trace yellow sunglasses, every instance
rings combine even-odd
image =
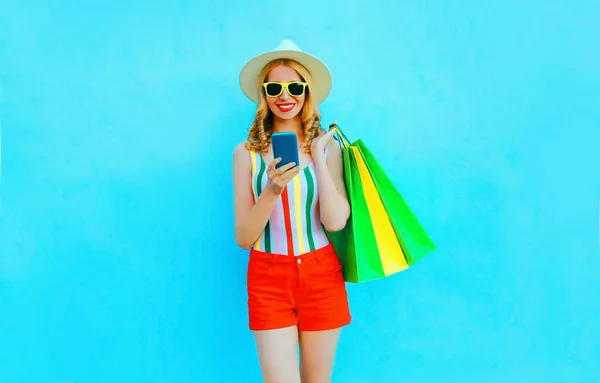
[[[306,82],[295,81],[293,82],[285,82],[287,83],[279,82],[267,82],[263,83],[267,97],[278,97],[283,93],[283,89],[286,89],[289,94],[294,97],[299,97],[303,95],[307,86]]]

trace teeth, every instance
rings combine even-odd
[[[286,110],[290,110],[292,109],[294,105],[279,105],[279,108],[282,109]]]

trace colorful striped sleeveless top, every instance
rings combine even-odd
[[[275,254],[297,256],[324,247],[330,243],[319,217],[319,196],[314,166],[313,162],[301,170],[288,184],[279,197],[262,235],[258,238],[253,247],[259,251]],[[252,166],[252,188],[255,199],[259,197],[268,182],[267,165],[261,154],[250,150]]]

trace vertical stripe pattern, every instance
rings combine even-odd
[[[312,231],[313,224],[312,219],[312,212],[314,208],[314,182],[309,167],[305,171],[306,187],[307,193],[306,198],[305,209],[305,213],[304,213],[306,225],[307,239],[309,244],[309,248],[314,249],[315,247],[314,237]]]
[[[312,162],[296,175],[288,184],[275,205],[270,217],[261,236],[256,241],[254,245],[255,250],[284,255],[300,255],[328,245],[329,240],[319,218],[318,187],[314,166]],[[260,154],[255,152],[250,152],[252,164],[252,189],[255,199],[259,197],[268,180],[266,163]]]
[[[289,199],[288,190],[289,189],[285,188],[282,193],[282,199],[284,214],[284,229],[286,233],[287,244],[287,253],[290,255],[294,255],[294,249],[293,236],[291,224],[292,224],[290,211],[289,204]]]

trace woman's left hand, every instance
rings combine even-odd
[[[320,132],[319,136],[315,138],[312,142],[311,147],[311,153],[315,162],[321,161],[325,159],[325,151],[331,141],[332,138],[335,133],[335,129],[332,128],[326,133],[323,131]],[[333,124],[337,123],[335,120]]]

